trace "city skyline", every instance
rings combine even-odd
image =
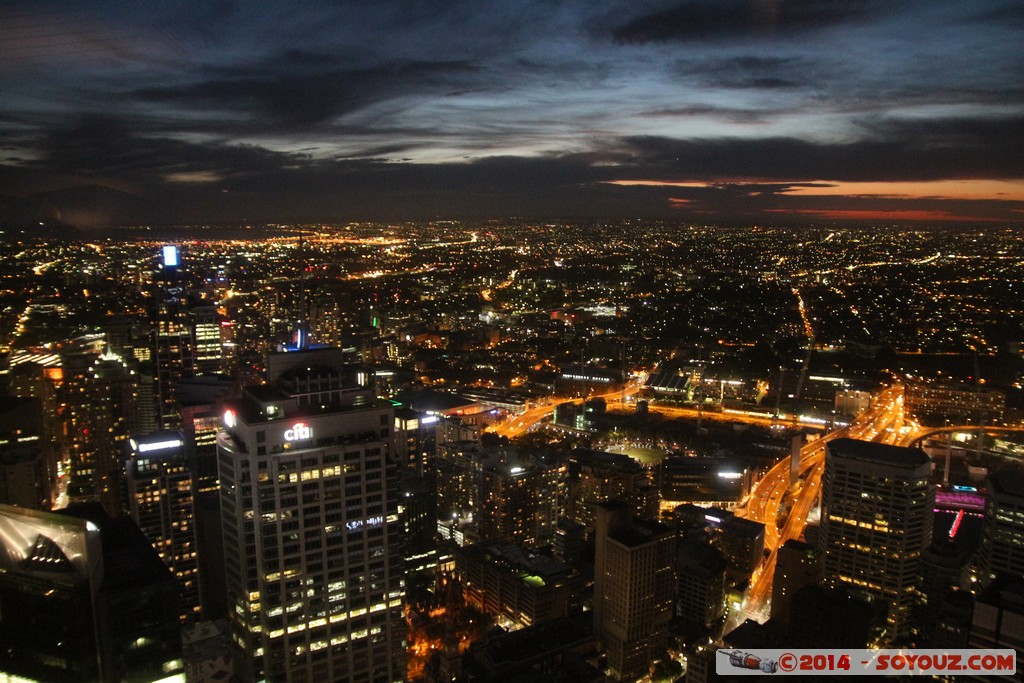
[[[971,4],[731,0],[725,2],[593,3],[417,3],[245,6],[193,2],[160,8],[110,1],[69,8],[51,2],[15,2],[0,10],[0,83],[7,95],[0,111],[1,214],[13,223],[59,221],[84,229],[134,222],[166,223],[244,221],[640,217],[709,223],[898,223],[1015,225],[1024,213],[1024,166],[1019,155],[1024,104],[1023,14],[1018,4],[993,0]]]
[[[0,561],[1,629],[19,646],[0,652],[0,671],[40,680],[114,680],[118,671],[163,671],[162,681],[207,679],[458,681],[557,671],[576,680],[706,678],[709,647],[1015,647],[1020,639],[998,619],[1019,612],[1019,484],[1024,414],[1019,296],[1024,238],[1014,229],[935,230],[687,227],[644,221],[545,224],[495,221],[484,229],[450,222],[276,228],[169,245],[142,228],[129,240],[0,240],[5,287],[0,308]],[[78,600],[86,619],[69,640],[61,606]],[[152,570],[144,583],[132,572],[100,570],[146,565]],[[81,531],[102,545],[81,553]],[[86,574],[73,572],[75,556],[91,560]],[[103,621],[113,604],[127,618]]]

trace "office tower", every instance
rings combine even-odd
[[[956,616],[955,603],[951,612],[949,600],[958,600],[961,587],[966,585],[970,555],[967,549],[958,544],[950,543],[946,534],[936,536],[931,546],[922,554],[920,568],[920,584],[919,588],[923,604],[915,611],[915,620],[918,630],[923,636],[921,645],[932,642],[937,633],[940,619]]]
[[[554,558],[572,566],[577,566],[583,558],[586,546],[586,528],[570,519],[560,518],[557,522],[553,547],[553,554]]]
[[[491,540],[455,549],[455,572],[467,601],[502,624],[513,629],[528,626],[564,616],[580,606],[583,580],[579,572],[567,565],[544,555],[529,551],[515,544]]]
[[[130,518],[109,518],[99,506],[75,507],[58,514],[0,505],[0,680],[32,680],[58,683],[183,680],[176,585],[172,576]]]
[[[217,470],[217,436],[220,430],[225,401],[239,392],[237,382],[223,375],[202,375],[181,380],[178,385],[178,398],[182,414],[182,429],[188,466],[191,472],[195,491],[194,507],[198,562],[200,598],[203,619],[219,618],[227,614],[219,489]]]
[[[925,630],[924,647],[940,649],[962,649],[968,647],[974,609],[974,596],[964,590],[953,590],[945,595],[938,607],[930,631]]]
[[[478,441],[462,440],[439,445],[436,467],[437,502],[439,519],[449,520],[472,512],[479,495],[479,467],[485,456]]]
[[[182,417],[182,431],[189,462],[197,492],[218,494],[216,445],[225,401],[239,393],[239,383],[227,376],[213,374],[184,378],[178,382],[177,395]]]
[[[186,458],[185,445],[180,432],[170,431],[135,437],[130,440],[131,452],[125,465],[130,513],[143,533],[178,580],[181,614],[183,620],[192,620],[198,618],[200,611],[196,532],[194,517],[194,485]]]
[[[222,323],[227,322],[214,305],[194,306],[190,312],[194,345],[194,367],[196,373],[217,373],[226,371],[222,337]]]
[[[177,398],[177,383],[183,378],[192,377],[195,373],[195,341],[188,313],[188,295],[179,284],[181,257],[177,247],[165,245],[162,249],[162,265],[155,278],[159,285],[154,293],[155,307],[151,312],[151,359],[153,363],[156,410],[159,428],[165,430],[181,428],[180,408]]]
[[[403,471],[400,478],[400,493],[398,510],[402,527],[402,553],[405,563],[407,577],[417,573],[431,578],[435,576],[438,562],[437,544],[435,538],[437,534],[437,503],[436,489],[427,485],[424,479],[412,472]]]
[[[161,292],[161,300],[157,302],[153,323],[152,340],[156,406],[160,428],[165,430],[179,428],[181,419],[177,395],[177,384],[181,378],[194,376],[195,371],[194,342],[187,314],[187,300],[183,292],[177,288]]]
[[[237,645],[236,672],[242,680],[305,681],[399,681],[405,677],[403,567],[397,506],[397,466],[394,461],[392,404],[377,400],[372,391],[347,379],[341,349],[314,349],[272,354],[268,360],[268,384],[244,388],[241,398],[224,412],[224,430],[217,440],[229,616]]]
[[[980,571],[982,582],[986,584],[1000,572],[1024,577],[1024,476],[1014,471],[1004,471],[992,474],[988,480],[982,540],[979,556]]]
[[[716,671],[716,656],[717,648],[713,645],[702,644],[691,647],[684,655],[687,661],[685,683],[705,683],[719,679]]]
[[[438,417],[405,407],[396,407],[395,412],[395,424],[397,457],[406,467],[421,476],[433,481],[436,476],[436,458],[437,454],[436,433]]]
[[[668,633],[667,626],[672,617],[676,591],[674,571],[676,538],[671,529],[662,523],[633,518],[630,506],[619,501],[597,504],[594,600],[594,632],[607,654],[609,671],[616,680],[632,679],[646,673],[649,665],[666,647]]]
[[[819,548],[823,551],[824,580],[831,585],[869,594],[889,604],[887,643],[901,642],[911,635],[910,611],[917,599],[918,579],[921,555],[931,542],[934,489],[929,482],[931,463],[927,455],[918,450],[849,439],[839,439],[828,443],[823,484]]]
[[[698,540],[684,540],[678,543],[676,558],[677,587],[676,616],[682,623],[687,635],[706,636],[716,623],[726,617],[726,580],[727,560],[719,549]]]
[[[778,551],[771,596],[771,620],[785,627],[789,624],[791,602],[795,594],[805,586],[815,584],[821,579],[823,570],[820,552],[816,547],[791,538]]]
[[[995,577],[975,602],[971,627],[968,642],[969,648],[1000,649],[1013,649],[1016,653],[1017,673],[1015,677],[998,677],[990,676],[971,678],[971,680],[1017,680],[1024,680],[1024,580],[1020,576],[1001,574]]]
[[[60,416],[60,399],[58,387],[63,377],[63,369],[58,365],[47,367],[37,362],[25,362],[12,367],[8,375],[8,393],[13,396],[36,398],[42,403],[42,431],[39,439],[47,453],[47,486],[54,494],[57,490],[58,464],[64,453],[64,438],[63,423]],[[54,363],[59,363],[59,358],[54,358]]]

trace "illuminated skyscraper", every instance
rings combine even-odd
[[[194,375],[194,344],[186,310],[187,303],[180,293],[171,295],[158,303],[152,335],[158,420],[162,429],[174,429],[180,427],[180,411],[177,401],[177,382],[183,377],[190,377]]]
[[[100,353],[105,344],[102,337],[82,337],[64,355],[64,380],[61,393],[63,401],[62,412],[66,434],[67,456],[76,479],[87,483],[92,499],[100,501],[111,516],[123,514],[124,485],[123,476],[123,459],[128,435],[138,430],[134,407],[137,396],[137,377],[124,359],[114,354]]]
[[[184,441],[180,432],[171,431],[130,439],[131,453],[125,467],[131,516],[177,578],[180,586],[180,605],[183,620],[197,618],[200,612],[196,533],[194,517],[194,482],[187,463]]]
[[[222,322],[226,322],[215,306],[195,306],[191,311],[191,315],[195,345],[195,368],[198,373],[216,373],[225,371],[225,361],[222,342]]]
[[[819,546],[823,554],[824,579],[832,585],[869,594],[889,605],[887,642],[903,640],[910,635],[910,611],[917,599],[920,557],[931,542],[934,490],[930,484],[931,462],[927,455],[919,450],[850,439],[839,439],[828,443],[823,485]]]
[[[242,680],[305,681],[401,681],[405,677],[403,567],[397,506],[397,472],[393,444],[393,407],[377,400],[372,391],[346,379],[340,349],[314,349],[275,354],[269,358],[267,385],[246,387],[240,400],[224,412],[224,430],[217,438],[229,617],[238,647],[236,672]]]
[[[152,323],[152,357],[155,373],[155,391],[160,429],[178,429],[181,425],[180,409],[177,400],[177,382],[184,377],[192,377],[195,373],[195,342],[188,314],[188,303],[186,293],[178,284],[180,256],[176,247],[163,247],[163,266],[159,276],[164,285],[156,292],[157,300]]]
[[[985,518],[979,564],[982,582],[986,584],[999,573],[1024,576],[1024,476],[1012,471],[996,472],[989,478],[987,488]]]

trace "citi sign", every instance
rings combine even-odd
[[[300,440],[304,440],[312,438],[312,430],[307,424],[300,422],[295,424],[289,429],[284,432],[284,439],[289,442]]]

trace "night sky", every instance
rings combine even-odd
[[[0,218],[57,220],[87,228],[124,222],[261,221],[647,217],[706,223],[894,223],[1019,225],[1024,217],[1024,3],[1017,0],[714,0],[674,2],[524,0],[237,2],[215,0],[46,2],[0,3]]]

